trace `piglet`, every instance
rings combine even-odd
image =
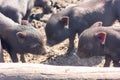
[[[22,54],[29,53],[40,55],[45,54],[47,53],[45,47],[43,37],[39,30],[30,25],[21,25],[15,22],[11,19],[7,17],[1,13],[0,14],[0,32],[1,46],[0,44],[1,48],[1,52],[2,52],[2,48],[7,50],[10,55],[11,58],[13,62],[18,62],[18,59],[16,54],[18,53]]]
[[[83,31],[79,37],[78,49],[77,50],[76,54],[81,58],[86,58],[94,56],[105,56],[105,62],[104,67],[106,67],[110,66],[110,62],[113,61],[113,65],[116,67],[120,67],[120,62],[119,64],[120,58],[120,27],[116,27],[112,26],[108,27],[104,27],[102,26],[102,22],[97,22],[95,23],[89,28]]]

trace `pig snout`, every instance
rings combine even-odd
[[[46,55],[48,52],[46,48],[43,48],[40,52],[41,55]]]

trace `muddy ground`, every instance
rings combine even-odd
[[[78,66],[93,66],[102,67],[104,63],[104,57],[93,57],[85,59],[79,59],[74,56],[65,56],[64,54],[66,53],[68,44],[68,39],[64,41],[63,42],[52,47],[50,47],[46,46],[46,48],[48,51],[49,56],[47,55],[43,56],[39,55],[35,55],[29,54],[29,53],[25,55],[25,59],[27,63],[36,63],[40,64],[41,63],[46,64],[59,65],[63,65]],[[51,15],[51,13],[49,14],[47,14],[42,17],[39,21],[37,20],[33,20],[31,24],[40,30],[40,31],[43,35],[44,36],[44,40],[46,41],[46,37],[45,35],[44,28],[46,24],[47,21]],[[60,8],[60,9],[56,11],[59,11],[65,8],[65,7],[71,5],[69,4],[74,4],[84,1],[82,0],[56,0],[57,2],[57,6],[61,7]],[[12,62],[9,55],[5,50],[4,53],[4,58],[6,63],[8,63]],[[34,8],[32,12],[33,12],[33,14],[41,13],[42,12],[41,8]],[[78,36],[76,36],[75,45],[75,46],[77,50],[78,40]],[[21,63],[21,61],[18,62]],[[19,58],[19,53],[18,56]],[[112,64],[111,65],[112,67]]]

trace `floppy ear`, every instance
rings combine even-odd
[[[101,21],[97,21],[99,22],[95,22],[91,27],[93,28],[94,27],[102,27],[102,23],[103,24]]]
[[[98,32],[94,35],[98,38],[99,41],[100,39],[101,44],[104,45],[106,41],[106,32]]]
[[[62,16],[60,19],[61,23],[67,28],[68,28],[69,22],[69,17],[67,16]]]
[[[22,44],[26,36],[26,32],[17,32],[16,34],[18,38],[18,41],[22,42]]]

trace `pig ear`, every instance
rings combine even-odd
[[[90,27],[94,28],[92,27],[102,27],[102,24],[104,24],[100,21],[99,21],[95,23]]]
[[[16,34],[18,38],[18,40],[20,43],[24,43],[25,38],[26,36],[26,32],[17,32]]]
[[[62,16],[60,20],[65,27],[68,28],[69,22],[69,17],[67,16]]]
[[[26,32],[17,32],[16,34],[20,39],[24,39],[26,36]]]
[[[106,32],[97,32],[95,35],[100,41],[102,45],[104,45],[106,41]]]

